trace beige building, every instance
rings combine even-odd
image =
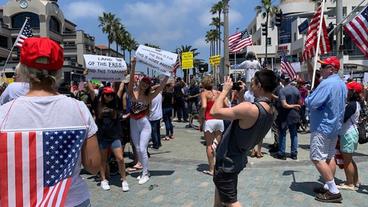
[[[48,37],[61,44],[64,48],[64,56],[65,60],[63,69],[64,73],[64,78],[67,82],[72,79],[78,81],[83,71],[84,63],[83,54],[99,54],[108,55],[108,49],[102,46],[98,47],[95,46],[95,38],[82,30],[78,30],[76,24],[68,20],[64,16],[63,12],[59,7],[56,0],[10,0],[0,8],[0,61],[3,65],[18,35],[26,17],[30,17],[30,25],[32,28],[33,36],[43,36]],[[13,68],[19,60],[18,53],[18,48],[15,47],[9,62],[6,67],[9,68]],[[122,57],[123,55],[111,49],[110,48],[112,56]]]

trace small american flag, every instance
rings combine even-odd
[[[303,56],[303,60],[307,60],[310,59],[315,56],[315,54],[317,43],[318,34],[321,16],[321,12],[322,10],[321,5],[317,10],[312,19],[309,25],[307,35],[306,41],[304,47]],[[331,51],[330,44],[329,42],[327,29],[324,17],[322,17],[322,29],[320,41],[320,54],[325,54]]]
[[[229,38],[229,48],[231,48],[238,43],[242,36],[242,32],[238,32],[234,34],[230,36],[229,36],[228,40]]]
[[[64,206],[71,183],[72,176],[76,165],[78,164],[79,155],[86,136],[86,129],[81,128],[72,130],[63,130],[25,131],[0,131],[0,207],[21,206],[56,206]]]
[[[241,36],[241,39],[231,47],[229,47],[231,53],[236,53],[242,51],[245,47],[253,45],[252,38],[247,31],[244,31]]]
[[[343,27],[345,32],[347,33],[356,45],[367,58],[368,56],[368,5],[362,12],[355,17]]]
[[[181,67],[181,63],[180,58],[181,55],[178,55],[177,59],[173,67],[173,74],[176,74],[177,69]]]
[[[33,36],[32,29],[30,25],[29,18],[26,18],[25,23],[25,24],[22,28],[17,38],[15,43],[17,47],[22,47],[23,42],[29,37],[32,37]]]
[[[298,78],[298,76],[290,62],[288,61],[285,55],[283,55],[281,59],[281,72],[282,74],[286,74],[292,79],[290,80],[294,80]]]

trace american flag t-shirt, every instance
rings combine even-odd
[[[72,176],[75,168],[78,163],[81,148],[86,137],[86,128],[77,129],[32,131],[0,131],[0,207],[23,206],[63,206],[66,200],[71,183]]]
[[[21,47],[22,47],[23,42],[29,37],[32,37],[33,36],[32,29],[30,25],[29,19],[28,18],[25,20],[26,22],[24,26],[18,35],[17,39],[16,40],[16,46]]]

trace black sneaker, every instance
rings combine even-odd
[[[322,194],[320,193],[316,195],[315,200],[322,202],[331,203],[341,203],[343,199],[342,198],[341,194],[340,193],[336,194],[334,194],[329,191],[326,192]]]
[[[292,154],[291,156],[290,154],[290,158],[293,160],[297,160],[297,155],[296,154]]]
[[[285,160],[286,160],[286,155],[284,155],[276,154],[275,157],[276,159]]]

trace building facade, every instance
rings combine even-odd
[[[302,56],[306,35],[308,28],[308,24],[316,9],[316,3],[309,0],[281,0],[278,6],[283,12],[283,17],[281,25],[279,28],[274,25],[274,18],[271,17],[268,23],[268,56],[268,66],[273,68],[280,69],[280,57],[283,52],[288,56],[290,62],[295,62],[300,61]],[[355,71],[361,72],[368,71],[368,61],[347,35],[344,34],[343,41],[343,53],[344,73],[348,74],[352,71],[357,72]],[[245,29],[252,35],[254,46],[246,48],[249,51],[254,51],[259,59],[263,62],[265,57],[265,51],[266,43],[265,36],[262,35],[262,29],[261,24],[265,23],[266,19],[262,17],[262,14],[258,14]],[[327,0],[325,6],[324,15],[327,27],[336,27],[336,1]],[[362,0],[343,0],[343,16],[346,17]],[[333,50],[330,55],[335,55],[337,50],[336,45],[336,39],[335,35],[331,35],[330,38]],[[237,64],[242,61],[243,54],[239,54],[240,57],[237,57]],[[306,73],[306,65],[302,65],[302,73]],[[365,6],[362,6],[356,10],[360,11]]]
[[[39,36],[48,37],[61,44],[64,49],[64,58],[63,77],[65,81],[75,80],[79,80],[83,73],[84,67],[84,54],[108,54],[108,49],[95,46],[95,38],[82,30],[77,30],[77,25],[65,18],[63,12],[58,5],[57,0],[10,0],[2,7],[0,7],[0,61],[3,65],[6,60],[26,18],[28,17],[32,28],[33,36]],[[14,68],[19,60],[19,49],[15,47],[6,66],[8,68]],[[113,56],[122,57],[122,54],[110,49]]]

